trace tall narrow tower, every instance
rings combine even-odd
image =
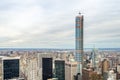
[[[92,65],[93,68],[96,68],[96,61],[95,63],[96,59],[95,61],[96,57],[96,49],[94,48],[91,53]]]
[[[78,16],[76,16],[76,21],[75,19],[76,23],[76,29],[75,27],[76,32],[75,30],[76,38],[76,51],[75,56],[76,60],[78,63],[77,73],[81,73],[79,74],[82,75],[82,71],[83,57],[83,14],[82,16],[80,12]]]

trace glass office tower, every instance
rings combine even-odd
[[[2,75],[4,75],[4,79],[10,79],[19,77],[19,59],[13,59],[9,60],[3,60],[3,70],[4,74]]]
[[[55,77],[59,79],[57,80],[65,80],[65,61],[63,60],[55,60]]]
[[[48,80],[46,79],[52,78],[52,58],[42,58],[42,71],[43,75],[42,73],[43,77],[42,76],[43,80]]]

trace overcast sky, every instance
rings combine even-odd
[[[95,44],[96,48],[120,48],[120,0],[1,0],[0,3],[0,48],[70,48],[74,49],[75,47],[75,16],[77,16],[79,11],[84,14],[84,47],[87,48],[91,47]]]

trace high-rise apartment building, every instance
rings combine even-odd
[[[79,14],[76,18],[75,22],[76,20],[76,26],[75,30],[77,31],[75,31],[76,37],[76,51],[75,56],[77,63],[78,61],[77,74],[78,72],[81,76],[82,75],[82,71],[83,59],[83,15]]]
[[[38,67],[39,69],[38,62],[38,58],[36,53],[31,53],[25,52],[27,53],[22,54],[20,58],[20,77],[22,77],[26,80],[40,80],[39,77],[41,75],[38,75],[39,71]]]

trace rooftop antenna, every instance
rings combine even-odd
[[[77,13],[80,15],[81,15],[81,12]]]

